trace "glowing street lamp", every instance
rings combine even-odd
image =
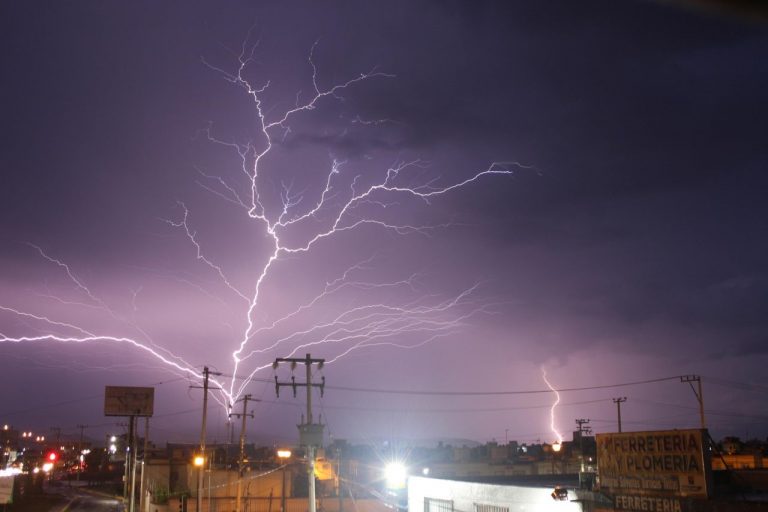
[[[201,467],[204,466],[205,462],[205,457],[202,455],[196,455],[193,460],[193,465],[197,467]]]

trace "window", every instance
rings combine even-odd
[[[509,507],[503,507],[494,505],[475,503],[473,504],[474,512],[509,512]]]
[[[451,500],[436,499],[430,498],[425,498],[424,503],[424,512],[454,512],[453,501]]]

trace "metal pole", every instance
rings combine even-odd
[[[240,438],[240,451],[238,465],[237,498],[236,496],[236,512],[241,512],[242,490],[242,483],[244,471],[244,458],[245,438],[247,407],[248,400],[250,399],[251,395],[245,395],[243,398],[243,403],[242,420]]]
[[[316,501],[315,478],[315,447],[311,445],[307,447],[308,467],[308,502],[309,507],[308,508],[309,512],[316,512]]]
[[[203,390],[204,390],[201,434],[200,443],[200,456],[204,457],[205,455],[207,409],[208,395],[209,369],[206,365],[203,371],[204,379]],[[202,512],[202,506],[203,482],[204,463],[199,468],[198,475],[197,496],[196,503],[197,507],[196,512]]]
[[[617,406],[618,431],[620,433],[622,432],[621,409],[621,403],[626,402],[627,398],[625,397],[622,397],[618,398],[614,398],[613,401]]]
[[[315,468],[315,447],[311,445],[307,447],[308,461],[308,497],[309,503],[308,512],[316,512]],[[306,356],[306,361],[305,366],[306,370],[307,408],[307,425],[313,425],[312,408],[312,377],[311,373],[312,361],[309,352]]]
[[[83,466],[82,445],[83,445],[84,429],[88,426],[79,424],[76,427],[80,429],[80,435],[78,447],[78,468],[76,478],[77,481],[79,481]]]
[[[132,450],[135,416],[129,416],[129,425],[126,442],[124,466],[125,471],[124,474],[124,483],[123,496],[124,502],[130,498],[129,490],[130,486],[130,474]]]
[[[282,474],[282,478],[281,501],[281,512],[286,512],[286,476],[287,464],[284,464]]]
[[[306,361],[305,365],[306,369],[307,395],[307,424],[313,424],[312,409],[312,400],[311,369],[312,363],[310,354],[306,354]]]
[[[140,478],[140,503],[139,507],[142,512],[144,512],[146,508],[145,485],[146,469],[149,446],[148,438],[149,434],[149,417],[145,417],[144,447],[143,452],[142,464]]]
[[[133,416],[130,418],[133,420],[131,428],[132,428],[131,462],[131,480],[130,489],[129,512],[135,512],[135,496],[136,474],[137,455],[136,436],[136,426],[135,417]]]
[[[212,486],[211,482],[212,474],[212,462],[214,455],[213,449],[209,458],[208,479],[208,511],[211,512],[212,508],[211,506],[212,496]]]
[[[341,448],[337,448],[337,470],[338,488],[339,508],[339,512],[343,512],[343,503],[342,488],[341,465]]]

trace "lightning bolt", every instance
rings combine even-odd
[[[560,402],[560,395],[558,391],[554,388],[547,378],[546,370],[542,367],[541,369],[542,373],[542,377],[544,381],[550,390],[554,393],[556,398],[550,409],[550,428],[555,437],[558,444],[562,444],[563,440],[562,436],[556,428],[555,423],[555,410],[557,406]]]
[[[318,191],[295,191],[292,183],[282,184],[276,207],[269,208],[268,191],[273,182],[265,163],[276,144],[291,136],[291,122],[314,111],[327,102],[341,100],[346,90],[370,80],[395,78],[375,68],[328,87],[322,87],[314,57],[318,43],[312,45],[308,58],[312,87],[309,96],[296,95],[295,105],[281,110],[265,105],[264,98],[272,83],[255,84],[245,75],[255,57],[258,43],[251,44],[246,37],[231,71],[202,59],[202,63],[245,94],[253,109],[257,137],[245,143],[218,138],[211,123],[202,133],[206,140],[235,153],[239,163],[236,182],[198,170],[198,186],[234,207],[257,228],[257,240],[267,240],[268,255],[253,264],[252,282],[243,284],[206,252],[196,227],[196,214],[183,202],[178,203],[182,215],[177,219],[162,219],[171,229],[178,230],[194,249],[196,261],[222,285],[242,307],[243,327],[231,356],[233,367],[228,384],[212,378],[218,390],[217,401],[225,408],[239,398],[257,373],[272,366],[266,355],[277,350],[289,357],[307,349],[321,348],[328,351],[327,363],[333,363],[357,350],[384,347],[414,349],[452,334],[467,326],[476,315],[494,314],[496,305],[478,296],[479,282],[446,297],[423,293],[418,273],[402,279],[379,281],[363,277],[373,265],[375,257],[350,265],[303,302],[272,318],[265,318],[261,307],[266,283],[287,263],[308,257],[313,250],[339,235],[370,227],[398,235],[428,235],[451,224],[433,225],[393,221],[381,212],[400,208],[403,202],[414,200],[428,206],[431,202],[482,179],[513,174],[516,168],[527,168],[516,162],[496,161],[452,183],[421,177],[428,163],[418,159],[395,162],[373,175],[350,171],[346,161],[331,157]],[[100,310],[135,334],[130,336],[98,332],[82,325],[0,304],[0,311],[34,324],[41,332],[34,335],[0,335],[0,342],[27,343],[100,343],[129,345],[159,362],[176,375],[202,380],[202,373],[187,360],[161,347],[134,320],[140,288],[131,291],[131,318],[121,316],[96,295],[64,262],[50,256],[38,246],[32,246],[45,260],[61,268],[84,299],[78,302],[48,296],[63,303]],[[363,121],[358,115],[351,124],[374,127],[392,120]],[[208,296],[225,303],[192,280],[177,278]],[[552,408],[552,428],[554,433],[554,412],[557,401]]]

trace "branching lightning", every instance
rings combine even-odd
[[[314,58],[316,44],[310,49],[308,63],[311,70],[311,95],[303,100],[297,93],[295,105],[281,111],[264,106],[264,96],[271,84],[255,85],[245,76],[258,47],[245,41],[232,72],[203,60],[204,64],[247,94],[254,111],[258,138],[242,144],[217,138],[211,125],[202,132],[207,140],[235,152],[245,184],[235,185],[224,178],[200,171],[199,186],[239,209],[269,243],[268,254],[261,260],[252,262],[253,280],[243,285],[207,254],[195,228],[195,213],[180,201],[181,218],[163,220],[172,228],[179,231],[195,251],[195,258],[242,306],[243,329],[233,343],[231,379],[228,383],[212,380],[219,390],[218,400],[224,407],[237,401],[256,374],[270,366],[272,360],[265,355],[279,349],[286,358],[308,349],[325,351],[330,364],[359,349],[387,346],[411,350],[456,332],[476,315],[493,313],[493,305],[477,298],[478,283],[447,298],[419,293],[418,273],[399,280],[382,281],[363,277],[374,257],[351,265],[304,302],[275,317],[265,319],[260,311],[266,282],[288,261],[306,257],[317,247],[339,235],[370,227],[401,235],[427,235],[444,226],[394,222],[376,213],[386,209],[398,209],[404,200],[418,200],[423,205],[486,177],[512,174],[516,162],[496,162],[453,183],[440,184],[435,180],[424,180],[419,173],[427,164],[420,160],[400,161],[387,167],[378,177],[347,171],[348,162],[332,158],[320,190],[295,192],[293,184],[283,184],[278,196],[281,207],[270,213],[264,179],[268,174],[265,161],[277,143],[291,135],[290,121],[311,113],[327,101],[338,100],[346,90],[368,80],[394,78],[389,74],[374,69],[326,88],[321,86]],[[79,306],[100,309],[113,320],[134,331],[135,337],[102,333],[79,324],[8,306],[0,306],[0,312],[34,323],[40,334],[14,336],[0,333],[0,342],[116,343],[127,344],[163,364],[171,372],[194,379],[202,379],[200,368],[156,344],[147,332],[136,324],[132,316],[138,309],[140,287],[131,291],[131,318],[121,316],[96,295],[68,266],[36,246],[32,246],[45,260],[61,268],[84,298]],[[295,321],[320,307],[334,312],[301,324]],[[554,427],[554,411],[560,397],[542,373],[545,381],[558,398],[551,410],[552,429],[560,442],[561,437]],[[357,303],[346,304],[338,297],[347,293],[360,294]],[[363,121],[359,116],[350,122],[365,126],[376,126],[389,120]],[[409,298],[395,300],[388,291],[404,291]],[[186,281],[208,295],[197,283]]]

